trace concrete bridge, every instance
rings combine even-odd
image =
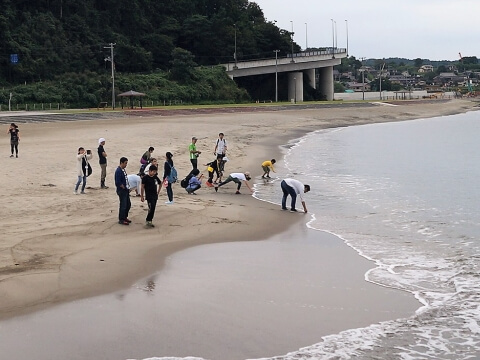
[[[346,49],[331,48],[321,51],[309,51],[291,54],[286,57],[245,61],[241,61],[234,63],[222,64],[226,69],[227,73],[232,79],[236,77],[251,76],[266,74],[276,74],[282,72],[288,72],[288,98],[298,101],[303,101],[303,77],[304,73],[308,75],[309,83],[312,88],[316,88],[316,82],[315,69],[319,69],[319,90],[326,96],[326,100],[333,100],[334,96],[333,66],[341,64],[341,59],[347,56]]]

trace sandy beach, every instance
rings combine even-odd
[[[395,103],[391,106],[383,104],[287,109],[289,110],[236,111],[205,113],[138,112],[133,115],[91,120],[36,123],[19,123],[21,137],[19,159],[9,159],[9,139],[5,134],[0,142],[5,154],[0,159],[2,169],[0,194],[4,200],[0,213],[2,220],[2,235],[0,239],[0,321],[62,303],[121,290],[160,270],[166,258],[179,251],[196,245],[225,242],[262,240],[303,226],[308,216],[300,216],[280,211],[279,206],[259,201],[248,194],[248,189],[242,187],[242,195],[235,195],[233,185],[227,185],[215,193],[212,189],[202,188],[196,196],[189,196],[178,184],[174,186],[175,204],[167,207],[165,191],[159,199],[153,229],[144,228],[146,205],[132,195],[131,226],[117,224],[118,201],[113,182],[113,175],[121,155],[129,159],[128,174],[138,173],[140,155],[150,146],[155,146],[154,156],[163,164],[165,152],[170,150],[181,179],[191,170],[187,152],[191,136],[198,137],[197,148],[202,151],[198,164],[214,160],[213,151],[218,132],[224,132],[229,145],[227,172],[251,171],[254,179],[262,174],[260,162],[274,157],[281,160],[280,145],[317,129],[442,116],[476,109],[477,103],[464,100],[443,101],[408,101]],[[378,309],[384,314],[363,314],[361,322],[352,315],[328,321],[328,326],[309,328],[314,334],[312,341],[319,338],[318,332],[325,334],[380,320],[384,317],[404,315],[415,308],[415,300],[382,288],[381,293],[398,302],[388,302],[390,309]],[[106,139],[105,149],[108,155],[107,182],[109,189],[100,189],[98,157],[92,159],[93,174],[88,179],[86,195],[73,195],[76,178],[76,155],[79,145],[96,152],[100,136]],[[325,260],[351,258],[349,265],[359,276],[354,281],[337,268],[331,275],[339,288],[357,286],[356,295],[346,301],[362,298],[362,279],[369,263],[346,246],[332,245],[331,235],[325,234]],[[270,343],[278,351],[289,350],[310,344],[310,339],[292,336],[280,336]],[[343,295],[328,292],[324,294],[326,304],[334,302]],[[259,341],[249,355],[256,356],[267,346]],[[241,338],[246,335],[239,331],[237,335]],[[245,313],[255,310],[244,308]],[[378,304],[385,302],[379,297]]]

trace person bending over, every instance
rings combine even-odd
[[[305,185],[299,181],[294,179],[287,178],[281,181],[281,188],[283,192],[282,205],[282,210],[287,210],[286,203],[287,198],[290,194],[291,198],[291,212],[297,212],[296,207],[296,200],[297,196],[299,196],[305,213],[307,213],[307,209],[303,195],[303,193],[306,193],[310,191],[310,185]]]
[[[237,187],[236,194],[240,194],[240,189],[243,181],[252,193],[254,192],[253,188],[251,188],[248,182],[251,178],[249,172],[245,172],[243,173],[232,173],[228,176],[226,180],[215,186],[215,191],[217,192],[219,187],[220,187],[232,181],[236,183]]]

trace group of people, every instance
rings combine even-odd
[[[136,174],[127,174],[126,168],[129,160],[125,157],[121,157],[119,164],[115,171],[114,177],[116,192],[119,198],[119,207],[118,224],[128,225],[132,222],[128,217],[131,206],[130,193],[134,191],[141,201],[147,203],[148,209],[145,226],[149,228],[154,227],[153,220],[159,195],[163,186],[166,190],[168,199],[165,204],[169,205],[174,203],[174,198],[172,184],[177,181],[177,172],[174,165],[172,152],[166,152],[162,178],[158,177],[159,171],[158,161],[153,155],[154,147],[150,147],[140,158],[140,171]],[[225,164],[228,160],[226,156],[227,152],[227,144],[223,133],[219,133],[213,152],[216,158],[212,162],[206,163],[208,173],[207,186],[214,187],[216,193],[220,187],[232,182],[236,184],[236,194],[240,194],[240,190],[243,183],[253,194],[253,190],[248,181],[252,179],[249,172],[235,172],[230,174],[222,182]],[[198,170],[198,158],[202,152],[196,148],[197,138],[193,137],[188,149],[192,170],[182,182],[187,194],[196,195],[196,191],[201,188],[204,175]],[[282,205],[282,210],[287,210],[286,203],[287,197],[291,195],[291,206],[290,211],[296,212],[296,197],[300,197],[305,214],[307,210],[303,194],[310,191],[310,186],[293,179],[285,179],[280,183],[283,192]],[[89,162],[93,156],[91,150],[80,147],[77,154],[77,172],[78,178],[74,190],[75,194],[85,194],[87,178],[92,172]],[[107,154],[104,147],[106,141],[105,138],[99,138],[97,151],[101,170],[100,181],[100,189],[108,189],[106,182]],[[274,172],[275,158],[262,162],[261,167],[264,172],[261,178],[270,178],[270,171]],[[82,186],[79,193],[80,184]]]
[[[78,178],[75,186],[74,193],[75,195],[79,194],[78,189],[82,183],[80,194],[85,194],[85,190],[87,182],[87,177],[92,174],[92,169],[89,161],[94,157],[90,149],[85,150],[85,147],[79,147],[77,153],[77,176]],[[107,154],[105,151],[104,146],[106,141],[105,138],[100,138],[98,141],[98,146],[97,151],[99,159],[99,163],[101,171],[100,178],[100,189],[108,189],[108,186],[104,183],[106,182],[107,160]]]

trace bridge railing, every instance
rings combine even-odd
[[[342,48],[324,48],[326,49],[310,51],[305,51],[293,54],[293,58],[304,57],[313,56],[324,55],[328,55],[341,54],[346,53],[346,49]],[[292,58],[292,54],[287,54],[286,58]]]

